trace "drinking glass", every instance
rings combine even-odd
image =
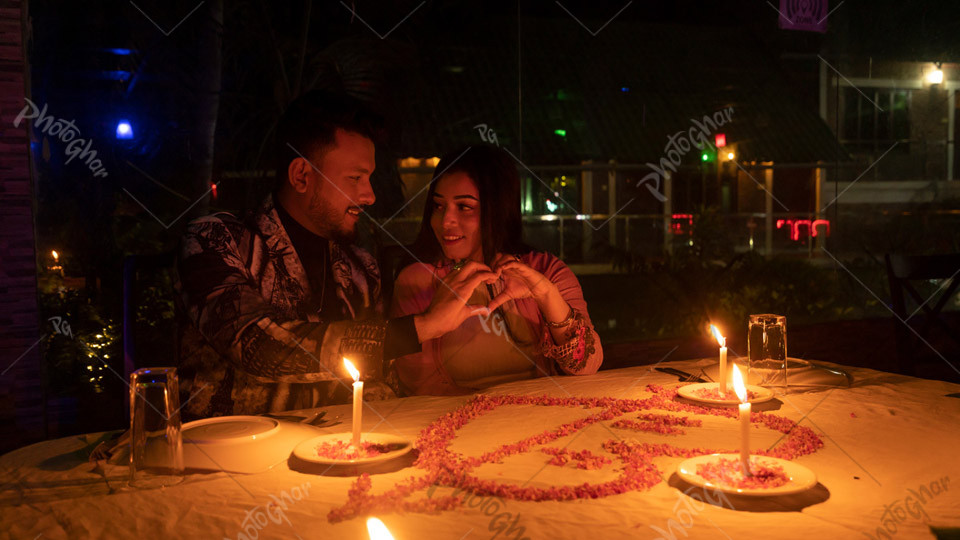
[[[787,378],[787,341],[786,316],[771,314],[755,314],[749,316],[748,331],[748,381],[763,386],[783,387],[785,391],[788,387]]]
[[[180,410],[176,367],[141,368],[131,374],[130,387],[131,433],[129,486],[136,488],[151,488],[175,485],[183,480],[183,460]]]

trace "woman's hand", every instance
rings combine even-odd
[[[558,320],[562,320],[568,314],[566,303],[561,296],[557,287],[544,275],[522,262],[516,256],[505,254],[497,254],[491,267],[500,274],[504,284],[504,290],[493,299],[489,306],[492,311],[507,301],[523,298],[533,298],[538,304],[545,317],[550,321],[552,312],[560,312]]]
[[[541,273],[520,261],[518,257],[499,253],[494,259],[492,266],[495,272],[499,272],[504,284],[504,291],[496,296],[488,306],[492,311],[509,300],[530,297],[535,299],[544,321],[552,324],[549,329],[555,343],[563,343],[568,338],[564,335],[569,325],[564,321],[572,321],[573,310],[561,294],[559,288],[549,279]]]
[[[471,305],[467,303],[474,291],[480,284],[496,282],[500,275],[500,271],[493,271],[485,265],[470,261],[459,270],[452,272],[442,279],[427,310],[414,318],[419,341],[422,342],[439,337],[459,327],[467,318],[481,314],[487,315],[494,307]]]

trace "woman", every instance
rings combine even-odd
[[[523,243],[520,207],[520,181],[514,161],[507,153],[493,146],[474,146],[441,159],[429,187],[420,232],[413,250],[419,262],[404,268],[396,281],[391,311],[394,317],[425,312],[439,286],[446,286],[441,280],[468,264],[471,270],[491,270],[501,277],[496,283],[478,286],[469,300],[472,305],[491,306],[492,314],[468,319],[458,329],[423,343],[422,352],[398,359],[395,364],[404,392],[411,394],[453,395],[467,393],[496,384],[544,375],[596,373],[602,361],[602,346],[589,318],[580,285],[572,272],[554,255],[533,251]]]

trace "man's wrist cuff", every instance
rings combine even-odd
[[[414,322],[415,315],[408,315],[408,316],[392,319],[387,321],[383,355],[384,359],[391,359],[419,352],[422,350],[418,337],[415,321]]]

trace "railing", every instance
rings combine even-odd
[[[892,211],[847,206],[839,214],[787,213],[750,213],[712,214],[702,217],[687,214],[575,215],[525,215],[523,219],[525,241],[536,248],[554,253],[568,263],[583,264],[611,263],[615,251],[651,257],[673,252],[699,241],[730,254],[754,251],[760,254],[814,258],[825,258],[821,248],[829,249],[834,256],[874,257],[887,252],[931,253],[960,251],[960,210]],[[397,218],[388,222],[386,228],[399,242],[411,243],[419,229],[419,218]],[[394,242],[384,234],[381,240],[388,244]]]
[[[830,234],[831,223],[812,214],[775,213],[769,221],[763,213],[717,214],[709,226],[719,228],[712,231],[700,231],[695,234],[695,216],[687,214],[639,214],[611,216],[604,214],[555,215],[523,215],[524,239],[534,247],[557,254],[563,260],[575,263],[610,263],[611,248],[625,252],[652,256],[673,251],[685,245],[690,246],[698,237],[721,243],[734,252],[755,250],[761,253],[802,255],[813,256],[815,247]],[[392,237],[405,244],[412,242],[419,228],[419,218],[395,218],[385,225]],[[383,240],[389,244],[393,241],[385,234]]]

